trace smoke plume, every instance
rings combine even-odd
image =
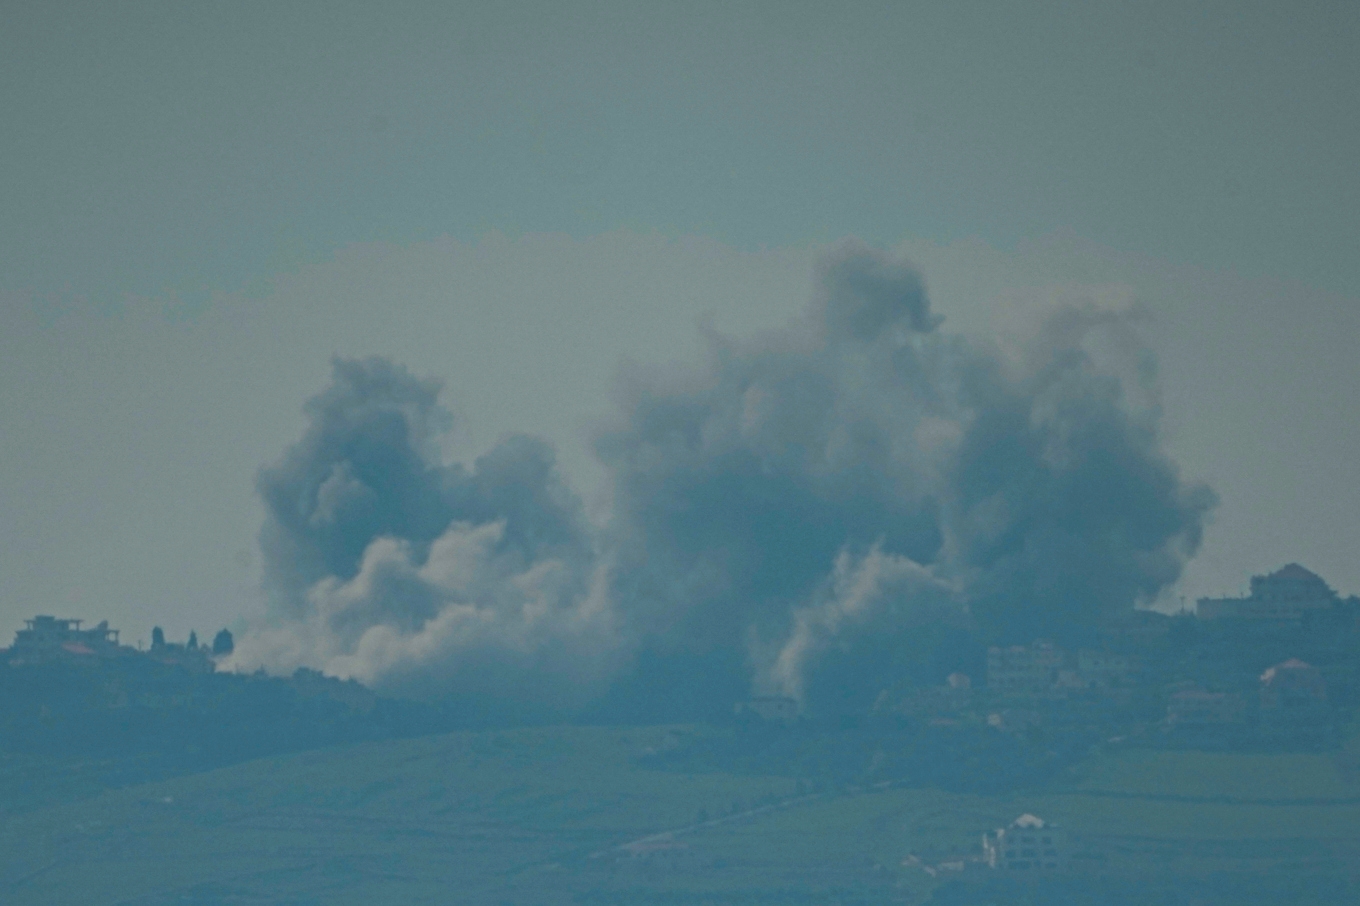
[[[1197,549],[1213,493],[1183,479],[1159,445],[1155,368],[1129,313],[1081,301],[1053,307],[1027,341],[1003,345],[944,332],[917,272],[883,254],[846,243],[819,267],[813,305],[787,328],[747,340],[708,332],[706,359],[677,371],[634,366],[619,378],[617,412],[596,432],[595,452],[606,471],[612,509],[606,527],[592,533],[544,441],[511,437],[467,468],[440,460],[437,441],[450,424],[433,385],[381,359],[336,361],[331,385],[307,405],[308,429],[279,462],[260,473],[259,489],[270,514],[261,536],[272,621],[238,648],[240,664],[311,665],[390,689],[532,703],[560,713],[585,706],[611,718],[708,714],[753,691],[792,695],[810,708],[859,707],[887,684],[957,670],[981,641],[1021,642],[1043,636],[1079,643],[1101,619],[1157,597]]]
[[[615,646],[606,600],[604,559],[597,556],[577,499],[560,479],[548,444],[525,436],[509,437],[476,461],[472,469],[440,461],[438,442],[452,420],[437,402],[440,387],[380,358],[334,361],[331,385],[306,404],[307,431],[279,462],[262,470],[256,483],[269,513],[261,535],[271,620],[237,646],[238,665],[288,670],[303,665],[396,692],[432,695],[455,690],[463,696],[536,710],[562,708],[590,695],[608,672],[609,653]]]

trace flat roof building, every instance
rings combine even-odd
[[[1044,693],[1051,687],[1064,660],[1062,652],[1050,642],[1037,640],[1028,646],[992,647],[988,649],[986,681],[989,690],[1004,695]]]
[[[59,662],[77,662],[119,655],[118,631],[109,628],[106,620],[89,629],[81,629],[82,620],[62,618],[46,615],[40,615],[25,621],[25,628],[18,631],[13,644],[8,653],[9,662],[14,665]]]
[[[1058,827],[1032,814],[1026,813],[1015,819],[1010,825],[983,836],[983,860],[990,869],[1028,873],[1062,871],[1068,865],[1068,842],[1065,833]]]
[[[1320,577],[1296,563],[1291,563],[1273,573],[1250,578],[1250,596],[1235,598],[1202,598],[1197,601],[1196,614],[1201,620],[1238,619],[1258,622],[1284,623],[1301,621],[1307,614],[1330,610],[1338,600],[1335,592]]]

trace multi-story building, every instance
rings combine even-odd
[[[115,656],[120,653],[117,630],[110,629],[106,621],[90,629],[81,629],[82,620],[57,618],[52,616],[40,615],[25,621],[25,628],[17,632],[12,646],[8,652],[8,661],[14,665],[62,662],[67,663]]]
[[[1196,615],[1202,620],[1238,619],[1256,622],[1281,623],[1298,622],[1309,614],[1332,610],[1337,601],[1337,595],[1320,577],[1296,563],[1291,563],[1272,574],[1250,578],[1250,596],[1237,598],[1202,598],[1197,602]]]
[[[1052,686],[1063,663],[1063,653],[1050,642],[1037,640],[1029,646],[990,647],[987,656],[987,686],[990,691],[1004,695],[1036,694],[1047,691]]]
[[[1023,872],[1051,872],[1064,870],[1068,864],[1068,840],[1062,829],[1031,814],[1023,814],[1006,827],[984,835],[982,840],[983,860],[990,869]]]

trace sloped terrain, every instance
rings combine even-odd
[[[986,796],[894,787],[822,789],[791,777],[658,770],[654,754],[699,731],[687,728],[553,728],[450,735],[347,746],[258,760],[218,770],[136,785],[7,816],[0,828],[0,900],[7,904],[276,904],[670,902],[995,902],[995,877],[980,868],[931,874],[923,866],[969,858],[981,833],[1027,810],[1062,824],[1073,835],[1075,868],[1062,890],[1027,887],[1005,894],[1004,902],[1082,901],[1083,890],[1098,902],[1214,902],[1212,890],[1232,891],[1233,902],[1319,902],[1349,902],[1360,865],[1360,786],[1324,755],[1246,755],[1133,751],[1098,757],[1043,791]],[[617,847],[670,831],[637,856]]]

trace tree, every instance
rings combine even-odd
[[[165,639],[163,631],[158,625],[152,629],[151,646],[153,650],[165,647]]]
[[[195,632],[191,630],[186,647],[190,650],[196,650],[198,647],[197,637]]]
[[[212,644],[212,652],[214,656],[223,656],[231,654],[234,650],[234,640],[230,631],[224,628],[215,635]]]

